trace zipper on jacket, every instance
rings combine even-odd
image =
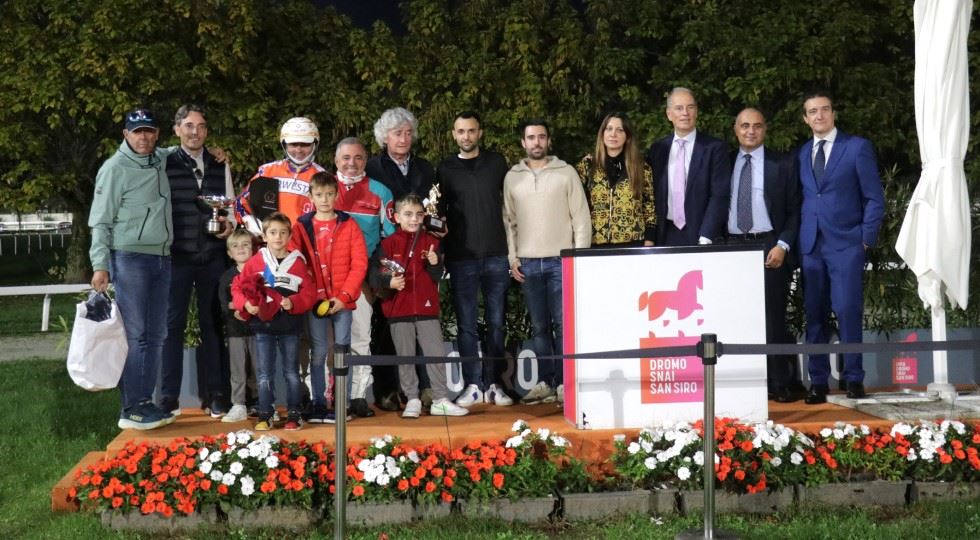
[[[151,209],[147,207],[146,211],[146,215],[141,226],[140,231],[138,236],[138,240],[142,240],[142,234],[144,231],[144,229],[150,215]]]

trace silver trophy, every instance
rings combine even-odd
[[[218,235],[224,230],[224,223],[219,220],[219,213],[223,208],[227,208],[232,206],[235,200],[234,198],[216,195],[202,195],[197,198],[212,209],[212,216],[205,226],[208,233]]]
[[[394,276],[401,275],[405,274],[405,269],[402,265],[395,261],[385,258],[380,259],[380,263],[383,268],[383,273],[390,274]]]
[[[424,220],[424,225],[427,230],[437,233],[445,233],[447,230],[445,219],[438,214],[438,204],[441,197],[440,188],[438,184],[434,184],[430,190],[428,197],[423,203],[426,213]]]

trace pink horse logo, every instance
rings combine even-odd
[[[639,296],[639,310],[648,309],[648,320],[653,321],[660,318],[669,307],[678,313],[678,320],[686,319],[696,310],[704,308],[698,301],[698,291],[703,290],[703,279],[701,269],[685,273],[679,280],[676,290],[644,292]]]

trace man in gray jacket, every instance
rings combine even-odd
[[[528,120],[521,127],[521,143],[528,157],[514,165],[505,176],[503,190],[505,223],[511,274],[522,286],[533,328],[533,349],[539,357],[562,353],[562,274],[560,254],[561,249],[590,247],[591,235],[590,213],[580,179],[573,167],[548,153],[550,146],[550,129],[544,120]],[[562,363],[555,360],[539,360],[539,382],[521,400],[526,403],[564,402]]]
[[[139,107],[128,113],[125,120],[124,139],[117,152],[106,161],[97,173],[94,198],[88,223],[92,230],[90,257],[94,272],[91,284],[96,291],[106,291],[111,278],[115,288],[115,297],[127,336],[128,354],[120,382],[122,406],[118,426],[123,429],[153,429],[173,422],[174,417],[155,406],[152,400],[167,330],[167,307],[171,272],[170,249],[173,237],[172,213],[169,182],[165,170],[167,152],[156,147],[159,131],[152,112]]]

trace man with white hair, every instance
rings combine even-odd
[[[435,177],[434,168],[428,161],[412,153],[412,146],[417,133],[418,125],[416,117],[405,108],[397,107],[385,110],[374,125],[374,136],[381,149],[379,153],[368,160],[365,169],[367,176],[382,183],[392,192],[393,200],[398,200],[410,193],[414,193],[424,200],[428,196]],[[379,398],[378,406],[385,410],[399,410],[398,392],[399,388],[397,369],[393,366],[378,366],[373,369],[375,395]],[[431,405],[431,391],[429,378],[424,365],[416,365],[424,409]],[[394,354],[393,344],[384,350],[389,341],[383,336],[378,341],[383,352]]]

